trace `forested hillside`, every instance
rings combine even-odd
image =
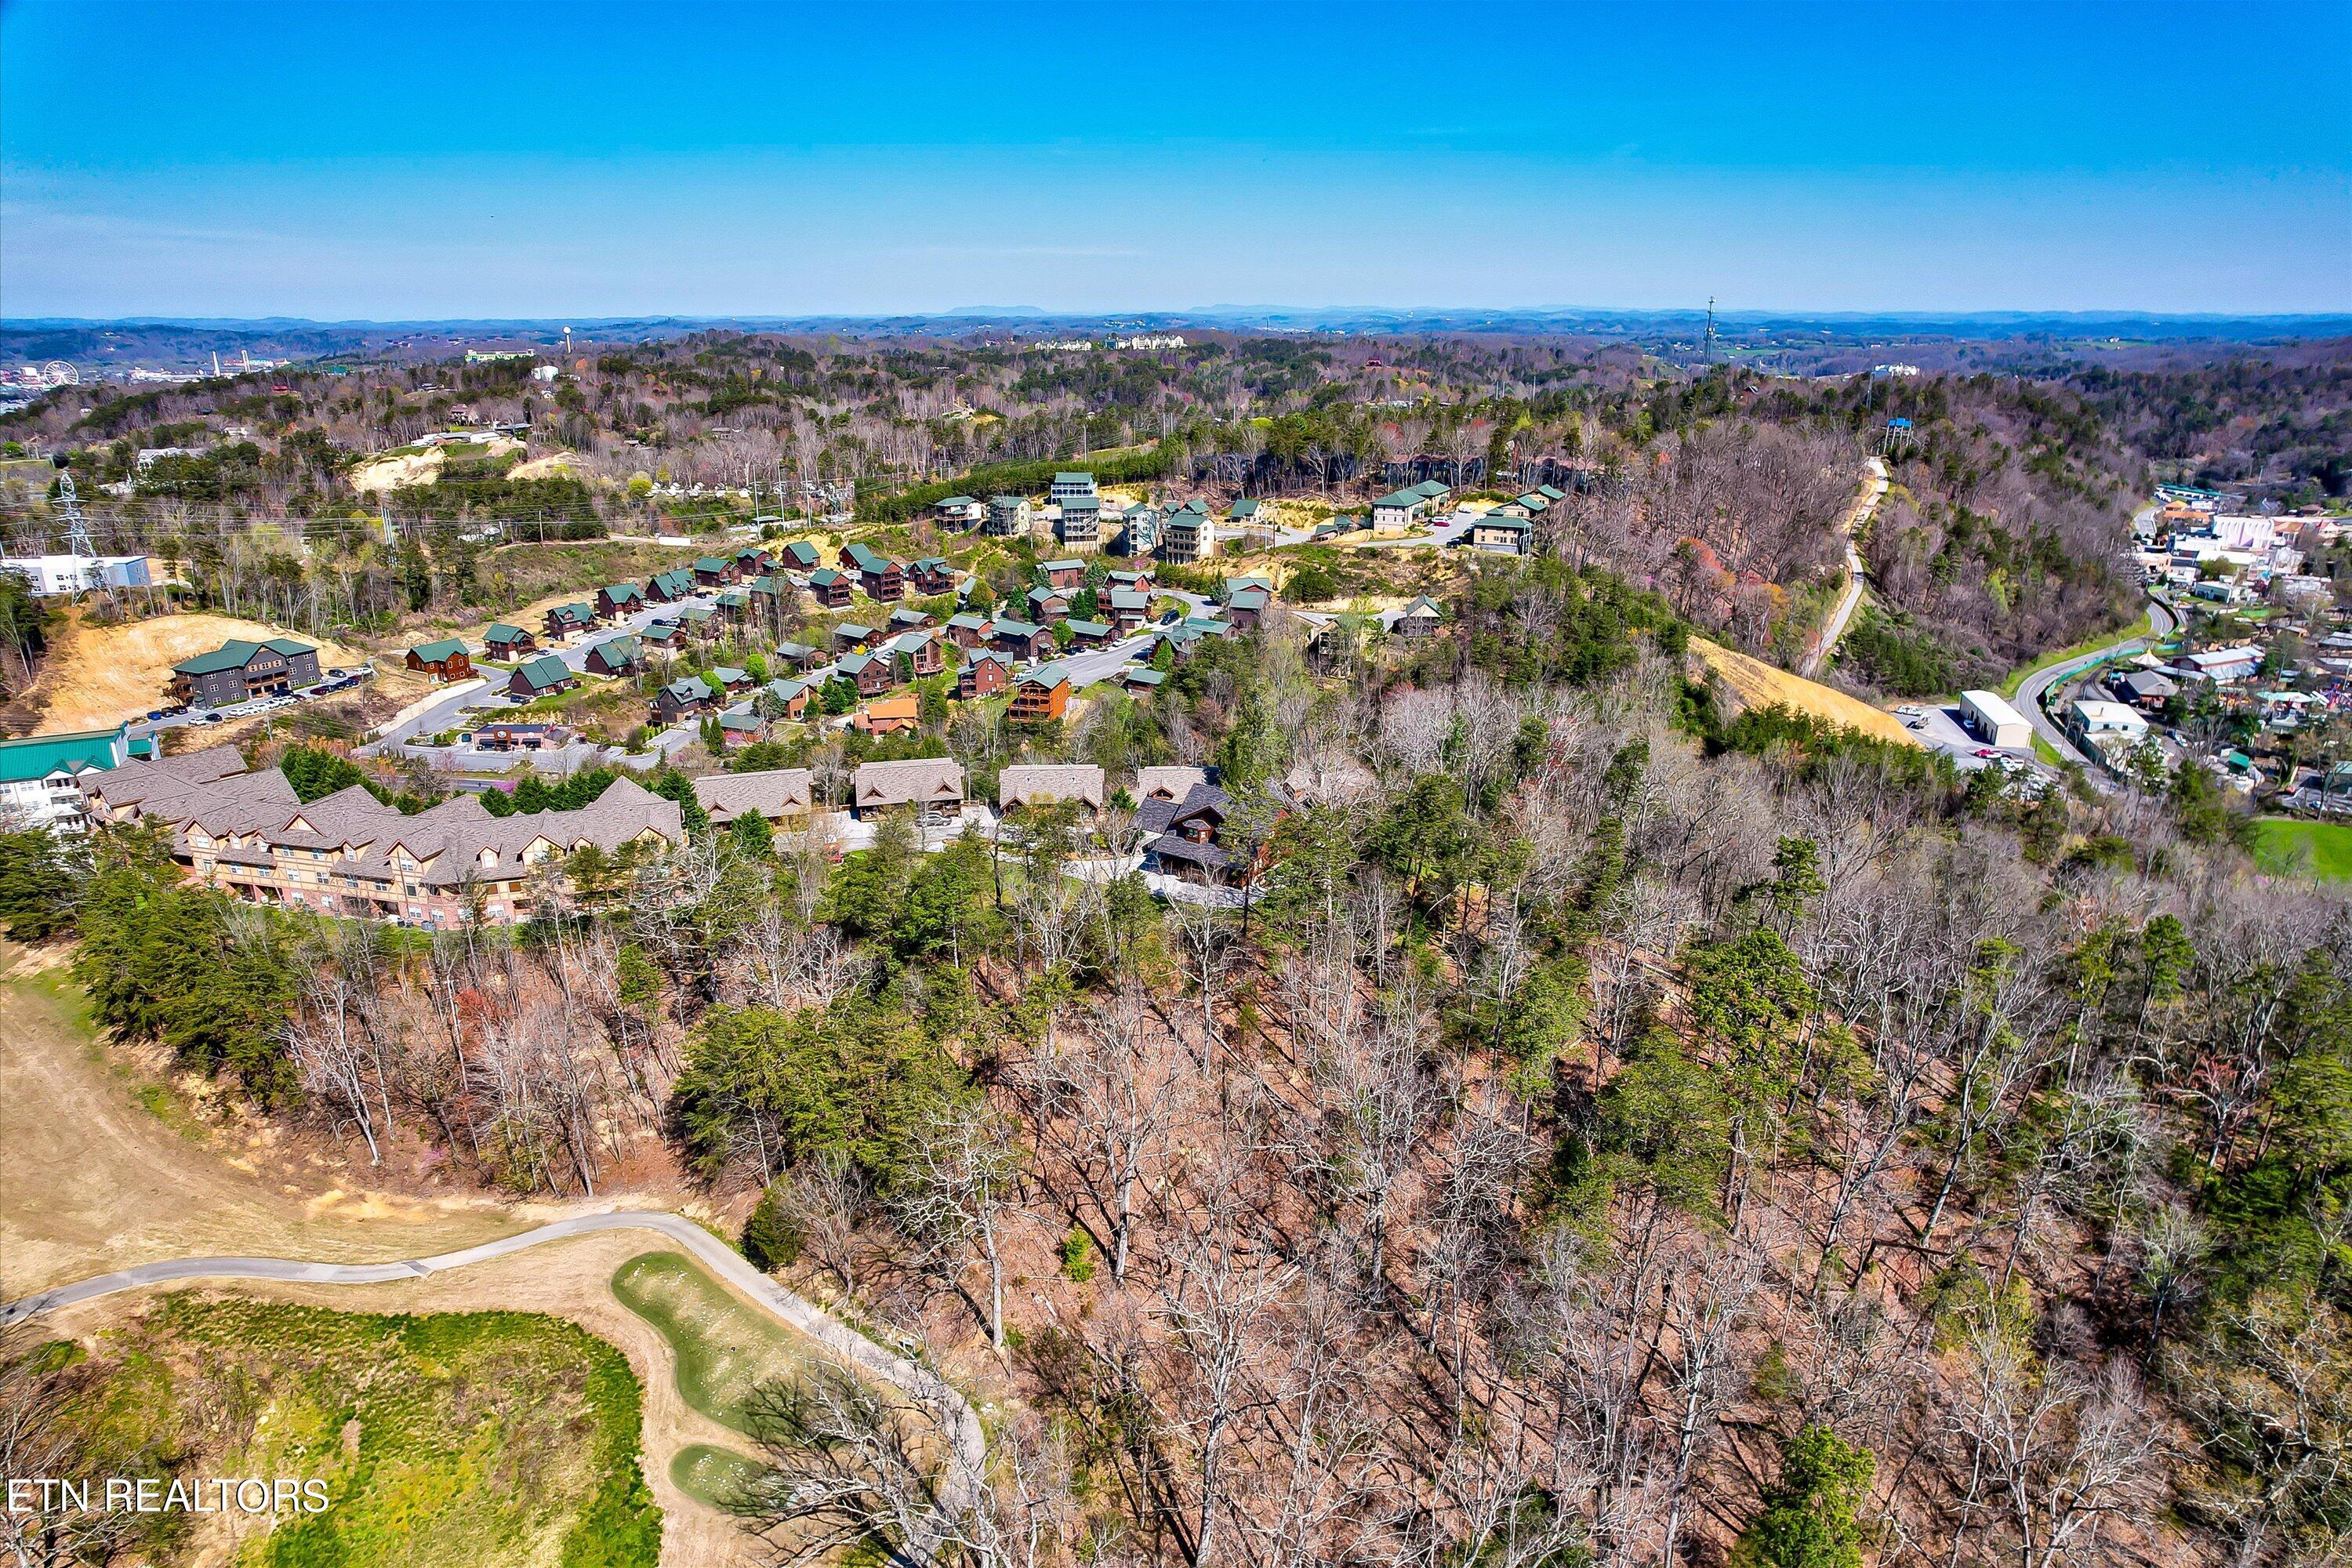
[[[2201,372],[1811,379],[1663,361],[1574,339],[1209,337],[1181,349],[1064,354],[1017,342],[823,339],[712,331],[583,353],[536,382],[528,362],[308,367],[134,393],[78,387],[0,421],[0,437],[69,457],[102,544],[153,551],[217,601],[271,594],[352,621],[479,598],[477,566],[498,535],[531,541],[854,510],[859,523],[900,524],[950,493],[1040,492],[1055,468],[1084,463],[1106,484],[1147,487],[1160,504],[1252,497],[1297,501],[1308,519],[1356,510],[1394,487],[1431,479],[1494,500],[1549,483],[1570,498],[1544,521],[1543,543],[1660,592],[1711,635],[1785,665],[1804,656],[1840,584],[1840,522],[1861,484],[1863,457],[1885,447],[1897,483],[1866,543],[1878,598],[1842,667],[1848,679],[1898,693],[1979,682],[2128,617],[2133,597],[2111,566],[2153,462],[2181,469],[2207,380],[2247,408],[2194,443],[2208,478],[2240,471],[2208,449],[2225,436],[2319,481],[2341,466],[2340,371],[2242,363]],[[520,429],[520,443],[412,445],[455,424]],[[39,497],[24,492],[4,520],[27,540],[50,526]],[[418,465],[402,483],[385,484],[386,463]],[[1889,443],[1889,420],[1909,420],[1907,438]]]
[[[1133,812],[1014,814],[1001,855],[974,837],[927,854],[903,822],[838,863],[791,834],[709,830],[665,863],[574,865],[583,900],[515,933],[470,929],[395,943],[173,889],[152,846],[108,835],[89,862],[18,837],[0,858],[0,912],[22,937],[65,919],[99,1017],[352,1150],[415,1151],[515,1193],[607,1194],[629,1162],[663,1154],[739,1215],[754,1259],[926,1352],[992,1406],[991,1468],[975,1492],[926,1479],[926,1438],[845,1384],[771,1388],[761,1408],[772,1473],[739,1500],[772,1542],[815,1530],[903,1546],[930,1510],[968,1561],[1189,1564],[2247,1563],[2338,1563],[2352,1531],[2352,924],[2341,895],[2255,872],[2205,773],[2184,768],[2175,796],[2054,793],[2023,805],[1926,759],[1775,710],[1726,714],[1684,653],[1698,599],[1640,591],[1589,560],[1485,572],[1425,653],[1313,654],[1282,624],[1197,655],[1151,703],[1091,702],[1068,731],[943,733],[978,775],[1014,758],[1214,763],[1235,803],[1226,841],[1266,850],[1244,904],[1155,901],[1138,878],[1074,873],[1133,843]],[[1956,508],[2059,541],[2097,515],[2095,470],[2031,471],[2037,441],[2079,414],[1958,383],[1899,477],[1916,528],[1946,530],[1926,560],[1984,557]],[[1693,474],[1719,462],[1826,506],[1846,487],[1811,477],[1856,438],[1843,395],[1688,431],[1634,493],[1720,518]],[[2065,601],[2062,573],[2007,556],[2019,605]],[[1964,612],[1924,588],[1920,617]]]

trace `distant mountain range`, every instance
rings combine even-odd
[[[389,321],[174,318],[0,320],[0,361],[72,362],[87,377],[142,368],[187,372],[209,369],[213,354],[312,361],[341,356],[443,358],[464,349],[547,349],[560,346],[568,325],[575,346],[635,342],[716,330],[877,339],[923,336],[964,339],[1002,331],[1041,337],[1180,331],[1369,335],[1459,333],[1615,340],[1673,354],[1696,346],[1707,318],[1704,310],[1248,306],[1223,304],[1181,310],[1062,314],[1032,305],[963,306],[945,312],[881,316],[654,316],[584,319],[457,319]],[[1719,347],[1776,354],[1976,343],[2000,343],[2013,351],[2108,351],[2164,345],[2278,343],[2352,337],[2352,315],[2239,316],[2116,312],[1833,312],[1724,310],[1715,316]]]

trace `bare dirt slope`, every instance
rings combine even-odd
[[[360,464],[351,471],[350,481],[353,490],[364,495],[385,489],[434,482],[440,475],[447,460],[447,452],[437,446],[420,449],[406,449],[383,454]],[[480,449],[481,456],[496,457],[522,452],[524,444],[506,436],[490,436],[467,445]]]
[[[276,637],[295,637],[320,648],[321,667],[356,667],[365,656],[346,646],[246,619],[208,613],[179,614],[106,626],[89,626],[76,608],[56,631],[34,684],[16,706],[42,733],[104,728],[159,707],[173,665],[236,638],[258,641]]]
[[[1744,708],[1783,705],[1883,741],[1916,746],[1919,742],[1892,715],[1840,691],[1695,637],[1689,645],[1738,696]]]

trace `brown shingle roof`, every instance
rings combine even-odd
[[[806,811],[812,805],[812,773],[806,769],[785,769],[711,775],[692,781],[696,797],[714,823],[723,826],[749,811],[772,818],[794,811]]]
[[[1096,764],[1015,764],[1002,769],[997,793],[1000,805],[1008,808],[1017,805],[1034,805],[1061,801],[1082,800],[1099,811],[1105,801],[1104,770]]]
[[[913,759],[860,764],[855,775],[853,801],[859,809],[909,804],[961,803],[965,796],[966,782],[963,767],[950,759]]]

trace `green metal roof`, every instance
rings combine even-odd
[[[117,748],[121,742],[127,727],[120,725],[110,731],[91,731],[0,741],[0,782],[17,783],[43,779],[60,772],[70,773],[110,770],[118,764]]]
[[[550,654],[540,656],[519,667],[514,674],[530,687],[543,689],[574,679],[574,674],[559,656]]]
[[[410,652],[426,663],[439,663],[467,653],[465,644],[457,638],[446,638],[427,643],[412,648]]]
[[[528,636],[522,629],[504,623],[494,623],[484,633],[486,644],[517,642]],[[555,613],[561,616],[585,606],[574,605],[557,606]]]
[[[639,643],[635,635],[623,635],[596,645],[593,651],[600,651],[605,655],[608,661],[635,661],[639,656]]]
[[[266,647],[288,658],[317,651],[313,647],[287,638],[272,638],[262,644],[243,639],[231,639],[215,650],[182,662],[173,667],[177,673],[194,676],[245,668],[259,651]]]

